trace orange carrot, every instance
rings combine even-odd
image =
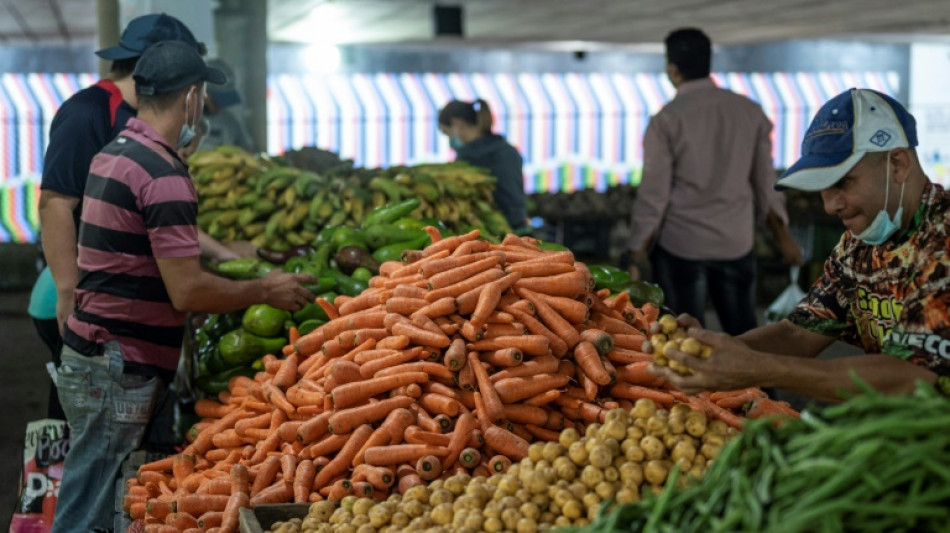
[[[543,406],[557,399],[561,394],[561,392],[557,390],[549,390],[536,395],[523,401],[524,404],[538,407]]]
[[[485,437],[486,445],[495,451],[512,459],[519,461],[528,455],[528,442],[511,432],[495,425],[490,425],[485,432]]]
[[[511,459],[503,455],[497,455],[489,459],[489,470],[494,474],[500,474],[506,472],[512,463]]]
[[[442,414],[453,418],[459,415],[461,408],[458,400],[441,394],[433,393],[424,393],[418,400],[420,405],[428,412],[436,414]]]
[[[574,272],[575,270],[572,264],[557,262],[528,261],[510,264],[505,269],[508,273],[516,272],[521,274],[523,278],[544,277],[549,277],[567,273]]]
[[[465,360],[463,360],[463,364],[456,377],[456,381],[458,386],[465,391],[474,391],[477,385],[477,380],[472,366],[467,363],[467,355]],[[478,356],[478,352],[471,352],[476,354],[476,359]]]
[[[391,297],[385,301],[385,305],[388,312],[409,315],[429,305],[429,302],[422,298],[398,297]]]
[[[397,444],[402,437],[407,428],[414,422],[415,416],[407,408],[398,408],[389,413],[389,414],[383,422],[366,441],[354,457],[352,462],[352,466],[356,467],[363,464],[365,451],[370,447],[377,446],[385,446],[391,444]]]
[[[250,505],[253,507],[264,504],[286,503],[292,501],[293,497],[293,489],[292,484],[281,479],[272,485],[266,488],[251,498]]]
[[[487,284],[480,292],[476,306],[470,318],[472,325],[476,327],[482,327],[487,321],[489,316],[496,308],[500,300],[502,293],[508,289],[521,278],[521,274],[516,272],[508,274],[496,281]]]
[[[522,364],[523,358],[523,353],[517,348],[504,348],[493,351],[482,352],[481,359],[494,367],[514,367]]]
[[[465,241],[457,247],[452,253],[453,256],[465,256],[471,254],[475,254],[488,251],[491,245],[488,241],[481,240]]]
[[[459,464],[470,469],[479,465],[481,461],[481,453],[475,447],[465,447],[460,453],[458,459]]]
[[[530,424],[525,424],[526,430],[533,435],[534,438],[539,440],[551,442],[556,442],[559,437],[559,432]]]
[[[617,364],[624,365],[633,364],[643,362],[652,362],[654,359],[653,355],[636,350],[619,348],[615,348],[607,353],[607,359],[612,362]]]
[[[420,266],[418,270],[426,279],[436,275],[453,269],[471,264],[491,256],[498,256],[503,259],[503,254],[499,252],[481,252],[464,255],[457,254],[427,261],[425,264]]]
[[[381,400],[379,402],[338,410],[329,418],[329,429],[331,433],[338,434],[349,433],[362,425],[371,423],[384,419],[394,408],[407,407],[413,404],[414,400],[408,397],[398,397]]]
[[[431,332],[440,336],[447,336],[441,327],[440,327],[430,318],[421,314],[413,314],[410,320],[410,323],[415,326]]]
[[[412,473],[408,473],[398,479],[398,491],[403,494],[404,494],[412,487],[420,485],[425,485],[425,483],[419,475],[413,471]]]
[[[296,440],[304,444],[308,444],[314,442],[328,432],[329,420],[330,416],[332,416],[332,412],[328,411],[302,422],[297,429]]]
[[[268,403],[290,415],[294,414],[296,407],[288,401],[284,392],[272,383],[264,383],[262,386],[262,390]]]
[[[463,243],[469,241],[474,241],[480,234],[480,230],[476,229],[464,234],[443,238],[437,242],[433,241],[433,243],[426,247],[423,251],[423,256],[429,256],[447,249],[450,253]]]
[[[357,453],[363,446],[373,433],[372,427],[367,424],[362,424],[355,428],[352,434],[339,452],[326,466],[317,473],[312,485],[314,489],[319,489],[327,485],[330,480],[349,469],[353,460]]]
[[[591,343],[583,340],[574,347],[574,359],[592,381],[601,386],[608,385],[613,382],[616,376],[608,374],[607,370],[595,346]]]
[[[428,302],[434,302],[445,297],[457,297],[467,292],[491,282],[502,278],[506,275],[503,270],[494,267],[451,285],[430,291],[425,298]]]
[[[331,394],[334,406],[338,409],[344,408],[359,404],[369,398],[389,391],[395,388],[413,383],[425,383],[430,376],[422,372],[413,372],[397,375],[368,379],[364,381],[350,383],[336,387]],[[411,349],[408,353],[415,353]]]
[[[601,355],[605,355],[613,349],[614,343],[612,337],[606,332],[598,329],[588,328],[581,332],[580,335],[581,340],[592,343],[597,349],[598,353]]]
[[[464,340],[460,339],[454,339],[446,351],[443,361],[448,370],[457,371],[465,364],[466,354],[466,348]]]
[[[508,336],[518,336],[532,334],[523,324],[516,322],[512,323],[504,324],[491,323],[487,324],[483,333],[482,334],[482,339],[487,340],[499,337]]]
[[[181,512],[190,514],[194,516],[199,516],[208,511],[224,511],[228,503],[229,495],[199,494],[188,494],[180,496],[177,500],[177,512]]]
[[[361,374],[359,361],[354,361],[338,360],[330,364],[327,374],[327,382],[324,387],[329,393],[334,387],[359,381],[363,379]],[[365,351],[354,357],[357,359],[372,351]]]
[[[338,309],[334,305],[324,298],[316,298],[315,303],[320,306],[327,315],[331,320],[340,317],[340,313]]]
[[[460,266],[451,269],[428,277],[428,288],[432,290],[444,288],[470,278],[487,270],[496,267],[504,259],[496,255],[491,255],[480,260]]]
[[[415,313],[432,318],[449,315],[458,311],[458,306],[454,297],[446,296],[446,297],[430,302],[426,300],[427,305],[424,306],[418,309]]]
[[[406,335],[415,344],[426,346],[432,346],[440,348],[444,348],[450,346],[451,340],[440,330],[439,334],[405,323],[398,323],[392,326],[392,333],[396,335]]]
[[[599,312],[593,312],[591,318],[591,322],[601,329],[612,335],[617,334],[635,335],[643,332],[621,319],[605,315]]]
[[[350,437],[348,433],[343,435],[326,435],[316,442],[309,446],[310,455],[314,460],[316,465],[318,459],[329,455],[340,450]]]
[[[396,465],[404,463],[414,463],[420,458],[426,455],[434,455],[438,457],[446,457],[450,451],[446,448],[437,446],[414,444],[401,444],[397,445],[371,447],[366,450],[364,458],[366,463],[375,466],[385,466]]]
[[[214,422],[203,430],[186,449],[184,453],[191,453],[195,452],[202,455],[209,451],[213,446],[212,437],[216,434],[232,427],[238,420],[252,416],[251,412],[238,408],[228,413],[222,418]],[[168,467],[162,470],[170,469],[173,459],[169,458]],[[140,468],[141,472],[146,465]]]
[[[663,380],[652,374],[648,370],[651,365],[650,361],[643,361],[621,366],[617,369],[617,374],[618,380],[628,383],[652,387],[657,387],[662,386]]]
[[[438,363],[422,361],[418,361],[399,365],[383,369],[376,373],[374,377],[382,377],[411,372],[425,372],[432,378],[439,378],[449,380],[453,379],[453,374],[443,365]]]
[[[785,402],[778,402],[770,399],[766,396],[762,396],[753,400],[749,408],[746,412],[746,416],[751,419],[777,415],[778,416],[789,416],[797,418],[802,415],[793,409]]]
[[[502,402],[497,392],[488,375],[477,356],[473,351],[468,354],[468,366],[472,368],[474,372],[479,391],[484,402],[485,410],[482,415],[487,420],[491,422],[495,422],[503,418],[503,411]]]
[[[391,349],[400,350],[409,346],[411,342],[407,336],[401,335],[397,335],[388,337],[377,342],[376,348],[381,349]]]
[[[429,225],[424,228],[424,231],[429,235],[430,239],[433,244],[442,240],[442,236],[439,230],[433,226]]]
[[[275,386],[285,389],[293,385],[296,381],[299,357],[296,353],[292,353],[285,358],[282,363],[279,370],[276,372],[272,382]]]
[[[493,351],[508,348],[518,348],[524,355],[537,356],[542,356],[550,353],[550,342],[548,338],[542,335],[522,335],[520,336],[503,336],[492,339],[475,342],[468,345],[469,350],[486,351]]]
[[[375,288],[369,288],[357,296],[339,306],[339,311],[341,315],[349,315],[353,313],[371,308],[383,303],[389,298],[391,291],[385,289]]]
[[[434,455],[427,455],[418,459],[416,463],[416,471],[424,481],[432,481],[439,477],[442,473],[443,467],[441,460]]]
[[[377,490],[385,490],[395,485],[396,477],[392,470],[388,468],[362,464],[354,468],[351,478],[354,482],[365,481],[369,483]]]
[[[724,422],[728,425],[737,429],[742,429],[746,420],[738,416],[727,410],[720,407],[708,399],[700,396],[688,396],[688,403],[695,409],[704,411],[708,417],[718,419]]]
[[[547,423],[548,417],[548,412],[544,409],[537,407],[524,404],[509,404],[504,406],[504,418],[509,421],[524,424],[534,424],[539,426],[543,426]]]
[[[576,378],[581,387],[578,396],[579,397],[587,401],[592,401],[598,396],[599,385],[592,380],[583,369],[581,366],[576,369]],[[574,389],[569,389],[568,394],[574,393]]]
[[[648,340],[644,334],[636,334],[632,335],[626,334],[614,334],[612,337],[615,348],[631,349],[640,351],[643,347],[643,343]]]
[[[298,463],[293,478],[294,503],[307,503],[313,487],[313,482],[316,475],[316,468],[311,460],[303,460]]]
[[[615,398],[622,398],[634,401],[641,398],[647,398],[666,406],[672,405],[673,401],[673,396],[668,393],[649,388],[622,382],[617,382],[612,385],[610,389],[610,395]],[[713,402],[706,402],[711,404]]]
[[[568,347],[574,347],[580,340],[579,335],[575,329],[571,326],[570,322],[550,306],[549,304],[540,294],[525,288],[519,288],[515,291],[523,297],[527,299],[534,305],[538,316],[545,325],[553,332],[567,343]]]
[[[520,365],[500,370],[489,376],[493,383],[505,378],[526,376],[545,373],[553,373],[557,371],[559,364],[559,359],[549,354],[535,357],[531,359],[523,361]]]
[[[508,312],[512,313],[518,321],[524,325],[533,335],[541,335],[548,339],[551,352],[556,356],[560,358],[567,354],[568,349],[567,343],[553,332],[546,326],[529,313],[513,307],[510,306],[503,308]]]
[[[587,283],[582,273],[578,272],[571,272],[552,276],[534,277],[529,277],[523,278],[514,284],[517,289],[525,289],[535,292],[543,293],[547,295],[564,297],[572,299],[576,298],[585,292],[587,288]]]
[[[537,375],[502,379],[493,385],[501,401],[505,403],[516,403],[546,391],[566,386],[572,376],[556,373],[558,374]]]
[[[576,299],[559,296],[548,295],[541,292],[536,292],[548,305],[569,322],[573,324],[579,324],[585,322],[588,318],[590,311],[586,304]]]
[[[198,417],[203,418],[223,418],[228,412],[232,411],[234,406],[224,405],[216,401],[208,399],[200,399],[195,402],[193,409]],[[156,461],[154,463],[159,463],[151,467],[152,462],[141,466],[147,470],[151,469],[160,470],[166,470],[171,467],[170,458],[165,458],[169,460],[166,468],[161,468],[161,464]]]
[[[427,291],[425,288],[409,285],[400,285],[392,290],[392,297],[406,298],[423,299]]]

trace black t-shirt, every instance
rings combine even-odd
[[[120,90],[110,80],[101,80],[93,86],[83,89],[65,101],[56,113],[51,124],[49,142],[44,160],[41,188],[79,199],[74,215],[77,232],[82,205],[82,199],[91,162],[94,156],[124,129],[127,121],[136,115],[136,110],[123,100]]]

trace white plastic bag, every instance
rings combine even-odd
[[[784,290],[769,306],[765,312],[765,319],[766,323],[772,323],[780,321],[790,314],[805,295],[805,292],[800,289],[798,284],[799,266],[792,266],[790,269],[790,283]]]

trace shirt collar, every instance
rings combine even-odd
[[[125,127],[132,132],[142,136],[149,140],[158,144],[162,147],[179,162],[184,165],[176,149],[168,144],[166,140],[148,123],[138,118],[134,117],[129,119]]]
[[[677,90],[677,95],[705,89],[716,88],[716,86],[712,79],[708,77],[692,80],[681,83]]]

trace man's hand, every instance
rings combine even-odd
[[[802,250],[799,244],[787,232],[779,235],[778,244],[779,251],[783,264],[791,266],[800,265],[802,264],[803,256]]]
[[[314,283],[318,280],[311,275],[287,273],[274,269],[263,278],[265,303],[276,308],[295,311],[314,301],[315,297],[312,292],[302,286],[303,283]]]
[[[666,356],[693,370],[694,374],[687,376],[681,375],[666,367],[651,365],[650,371],[668,382],[676,388],[688,394],[693,394],[704,391],[727,391],[762,385],[761,381],[771,362],[770,356],[754,351],[740,341],[726,334],[707,331],[696,327],[689,327],[688,336],[712,347],[712,356],[708,359],[702,359],[671,348],[665,351]]]
[[[248,241],[232,241],[234,242],[224,243],[228,250],[233,257],[229,257],[228,259],[248,258],[256,257],[257,253],[258,247]]]
[[[67,291],[57,291],[56,314],[57,324],[61,338],[63,334],[64,325],[69,316],[73,312],[75,304],[74,292],[71,290]]]

